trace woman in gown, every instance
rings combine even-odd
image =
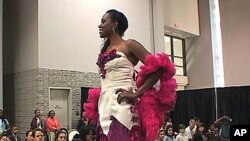
[[[91,121],[97,125],[97,140],[104,141],[152,141],[157,138],[157,135],[160,128],[164,123],[167,114],[173,107],[175,103],[175,96],[176,82],[173,78],[175,71],[174,64],[169,59],[168,55],[163,53],[155,55],[150,54],[140,43],[133,39],[125,40],[122,37],[128,26],[128,21],[124,14],[116,10],[112,9],[106,12],[102,18],[99,27],[98,25],[100,37],[104,39],[104,44],[98,58],[97,64],[99,68],[101,84],[101,88],[90,89],[87,103],[84,104],[86,115]],[[144,65],[141,66],[137,77],[135,78],[134,67],[140,60]],[[158,88],[154,88],[153,85],[160,79],[160,83]]]

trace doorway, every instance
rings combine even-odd
[[[73,110],[70,110],[72,106],[71,89],[69,88],[56,88],[52,87],[54,88],[49,88],[49,99],[50,97],[49,106],[49,110],[54,110],[55,112],[55,116],[59,121],[62,129],[63,128],[71,129],[71,125],[72,117],[71,118],[72,113],[70,112]]]

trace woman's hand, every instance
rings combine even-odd
[[[137,97],[137,95],[136,94],[131,91],[133,90],[129,91],[123,89],[119,89],[114,93],[118,94],[117,101],[119,104],[124,101],[127,103],[132,103]]]

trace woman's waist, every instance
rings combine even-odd
[[[101,80],[101,90],[104,91],[118,89],[123,89],[127,90],[128,89],[135,88],[135,86],[136,86],[134,81],[130,79],[131,80],[127,79],[129,80]]]

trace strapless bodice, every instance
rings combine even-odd
[[[131,112],[131,106],[129,103],[123,102],[120,105],[117,101],[118,94],[116,94],[116,90],[118,89],[122,89],[135,92],[135,83],[133,79],[133,64],[131,63],[123,52],[112,50],[112,51],[104,54],[100,54],[98,60],[97,64],[99,67],[100,72],[101,88],[101,94],[98,101],[99,118],[101,126],[104,132],[107,136],[111,122],[110,117],[115,117],[116,119],[130,130],[132,126],[136,124],[136,122],[132,121],[133,114]]]
[[[119,51],[114,50],[107,54],[106,55],[106,56],[102,54],[102,56],[99,55],[99,59],[98,60],[102,59],[105,64],[99,65],[101,64],[98,65],[99,67],[101,79],[101,87],[102,91],[103,91],[109,88],[114,88],[114,89],[118,88],[122,88],[125,86],[131,86],[134,82],[132,78],[133,74],[133,65],[128,59],[124,53]]]

